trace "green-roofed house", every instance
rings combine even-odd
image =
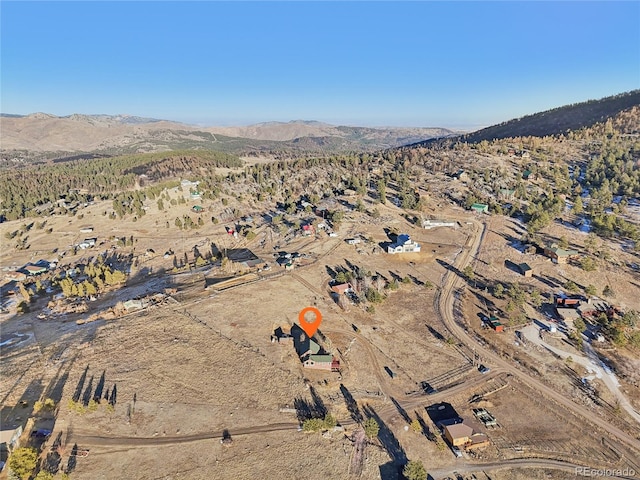
[[[488,213],[488,205],[486,204],[475,203],[470,206],[470,209],[475,211],[479,213]]]
[[[303,366],[306,368],[322,370],[334,371],[339,371],[340,365],[339,361],[330,354],[312,354],[307,356],[303,360]]]
[[[580,253],[575,250],[567,250],[559,248],[556,244],[544,248],[544,255],[552,259],[553,262],[559,264],[566,264],[570,258],[574,257]]]

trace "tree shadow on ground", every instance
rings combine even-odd
[[[407,423],[411,423],[411,420],[409,416],[406,411],[395,398],[391,397],[390,398],[393,404],[402,417]]]
[[[81,401],[80,400],[88,372],[89,368],[89,365],[87,365],[77,384],[76,389],[71,399],[75,402]]]
[[[106,371],[103,370],[103,371],[96,387],[93,397],[94,401],[100,402],[98,401],[100,401],[102,397],[105,384],[105,379]]]
[[[415,411],[416,418],[418,421],[422,430],[421,433],[430,441],[431,441],[435,442],[437,437],[435,435],[431,430],[424,420],[424,418],[417,412],[419,411]]]
[[[445,341],[445,337],[437,330],[430,325],[428,324],[426,324],[426,326],[430,333],[439,341]]]
[[[404,450],[391,430],[379,416],[373,407],[367,405],[362,408],[364,413],[367,418],[372,418],[377,422],[379,427],[378,438],[381,444],[395,465],[402,466],[407,463],[407,457]]]
[[[44,470],[52,474],[55,474],[59,471],[62,458],[58,450],[58,449],[62,444],[62,438],[63,432],[59,431],[52,445],[50,450],[47,454],[41,465],[41,470]]]
[[[65,473],[67,474],[71,474],[75,469],[77,465],[77,457],[79,448],[78,447],[77,443],[75,443],[72,449],[67,463],[67,467]]]
[[[348,389],[342,384],[340,384],[340,390],[342,394],[345,401],[346,406],[353,420],[358,423],[362,422],[363,418],[359,408],[357,402],[352,395]]]
[[[93,381],[94,377],[92,376],[91,376],[88,383],[86,388],[82,397],[82,402],[85,407],[88,406],[89,403],[92,398],[93,388]]]
[[[554,282],[548,277],[542,277],[544,276],[534,274],[532,277],[533,278],[546,285],[551,288],[558,288],[559,286],[558,284]]]

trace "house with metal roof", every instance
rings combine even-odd
[[[349,291],[354,289],[350,283],[341,283],[343,284],[339,284],[331,286],[331,290],[335,293],[339,295],[342,295]]]
[[[574,257],[579,254],[579,252],[571,249],[567,250],[560,248],[555,244],[554,244],[549,247],[544,247],[544,255],[552,259],[553,262],[559,264],[566,264],[570,258]]]
[[[21,269],[21,270],[27,274],[27,275],[32,276],[38,275],[44,273],[48,271],[48,267],[37,265],[29,264],[25,266]]]
[[[311,354],[302,359],[303,365],[306,368],[322,370],[326,370],[330,371],[335,372],[339,371],[340,363],[338,359],[329,354]]]

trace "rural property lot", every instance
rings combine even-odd
[[[220,225],[209,225],[201,232],[184,237],[144,235],[155,227],[145,216],[136,224],[112,226],[139,239],[134,247],[118,247],[124,258],[135,250],[139,260],[128,286],[88,303],[89,312],[37,318],[47,302],[39,299],[24,316],[4,316],[2,327],[3,354],[2,373],[3,422],[17,422],[31,413],[34,401],[51,396],[59,405],[54,415],[36,414],[37,426],[54,425],[54,431],[42,454],[47,457],[55,439],[61,440],[61,466],[76,458],[72,478],[191,478],[278,478],[341,478],[353,477],[355,415],[347,400],[352,396],[361,415],[376,417],[381,427],[379,438],[366,448],[360,478],[398,478],[399,467],[408,459],[421,458],[432,469],[446,469],[461,462],[469,468],[477,461],[492,462],[525,456],[566,460],[580,459],[590,464],[624,466],[626,461],[601,442],[605,435],[586,427],[560,406],[550,403],[497,367],[485,377],[470,363],[472,352],[456,343],[436,307],[445,272],[455,272],[462,253],[469,254],[472,225],[426,231],[407,222],[392,205],[379,208],[392,219],[382,224],[366,221],[366,216],[352,212],[335,239],[325,236],[272,241],[267,227],[258,227],[255,241],[234,243]],[[161,254],[172,247],[179,257],[194,244],[209,248],[210,243],[226,247],[248,247],[273,265],[268,272],[251,273],[253,281],[224,290],[205,289],[205,277],[213,278],[211,266],[169,276],[173,264]],[[324,316],[316,339],[342,362],[340,373],[305,370],[291,345],[270,341],[277,326],[287,332],[303,307],[315,305]],[[439,448],[425,406],[446,400],[492,441],[490,447],[457,461],[448,448]],[[367,271],[398,283],[371,312],[353,303],[342,309],[330,295],[329,282],[341,269]],[[164,293],[166,288],[175,289],[163,303],[111,320],[96,314],[125,300],[151,293]],[[305,408],[335,414],[345,429],[313,434],[297,431]],[[478,277],[501,272],[500,252],[507,248],[503,237],[487,235],[476,270]],[[382,251],[389,238],[386,223],[423,244],[421,253],[389,255]],[[479,297],[463,294],[465,318],[490,343],[502,350],[512,348],[510,339],[479,331]],[[502,428],[488,431],[472,419],[470,398],[491,392],[481,404],[496,416]],[[307,255],[293,271],[286,272],[272,261],[275,248]],[[563,364],[535,351],[534,360],[547,362],[551,383],[564,381]],[[17,258],[32,260],[57,247],[55,238],[36,231],[34,237],[43,250]],[[52,218],[51,222],[70,223],[68,237],[87,219]],[[424,380],[440,392],[425,396],[419,388]],[[88,251],[66,257],[69,264],[96,253]],[[87,457],[71,457],[74,446],[91,451]],[[408,426],[415,418],[425,424],[419,432]],[[349,246],[343,239],[357,235],[363,242]],[[96,221],[103,206],[91,206]],[[81,410],[69,402],[76,399],[87,406]],[[219,442],[224,436],[232,439],[231,445]],[[111,225],[96,222],[96,231]],[[94,397],[101,403],[88,406]],[[154,249],[155,255],[140,254]]]

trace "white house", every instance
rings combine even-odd
[[[415,253],[420,252],[420,244],[411,240],[409,234],[402,234],[398,236],[396,242],[388,246],[387,251],[389,254],[406,253]]]
[[[95,238],[87,238],[77,245],[77,246],[82,249],[90,248],[94,246],[95,246],[97,239]]]

